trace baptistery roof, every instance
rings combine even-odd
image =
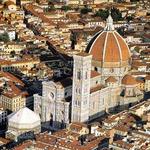
[[[33,127],[35,123],[40,122],[40,118],[38,114],[37,114],[28,108],[26,106],[25,108],[22,108],[18,111],[13,113],[8,116],[8,120],[9,124],[19,127],[21,127],[23,124],[24,128],[26,126],[28,128],[30,128],[30,124],[32,126],[33,124]]]
[[[129,60],[130,56],[130,51],[128,47],[128,46],[124,40],[118,32],[114,30],[113,21],[111,16],[110,14],[107,20],[107,24],[104,30],[104,31],[101,32],[101,31],[96,34],[90,42],[87,47],[86,52],[90,53],[93,57],[93,60],[103,62],[118,62],[125,61]]]

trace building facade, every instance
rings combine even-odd
[[[35,94],[34,97],[34,111],[40,115],[41,119],[41,121],[47,123],[47,125],[49,125],[60,128],[69,123],[70,117],[71,98],[72,92],[72,80],[71,78],[67,78],[57,82],[52,81],[48,82],[43,82],[42,95]]]

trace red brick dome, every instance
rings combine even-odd
[[[107,20],[107,24],[105,30],[96,34],[88,45],[86,51],[92,55],[93,56],[93,60],[98,61],[102,62],[100,63],[109,62],[119,62],[119,63],[123,61],[128,61],[130,57],[130,51],[128,47],[128,46],[124,40],[120,35],[120,34],[115,31],[113,25],[113,20],[110,19],[113,19],[109,16]]]

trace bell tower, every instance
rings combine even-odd
[[[73,78],[73,83],[72,100],[72,112],[71,121],[74,122],[84,122],[88,121],[89,117],[89,106],[90,88],[90,82],[91,70],[91,66],[92,56],[86,53],[81,53],[77,55],[76,55],[73,57],[74,59]]]

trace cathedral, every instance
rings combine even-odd
[[[130,65],[132,60],[131,59],[131,54],[128,46],[124,39],[121,36],[114,28],[113,20],[110,14],[107,20],[106,26],[103,31],[96,33],[87,46],[86,51],[73,56],[73,77],[64,79],[60,81],[54,82],[55,81],[43,82],[42,95],[34,94],[34,111],[40,115],[42,122],[50,122],[50,125],[57,128],[63,128],[63,126],[68,124],[71,122],[85,122],[99,117],[106,113],[112,112],[116,110],[116,108],[122,109],[127,108],[138,102],[143,98],[143,94],[137,87],[138,84],[134,77],[130,76],[131,69]]]

